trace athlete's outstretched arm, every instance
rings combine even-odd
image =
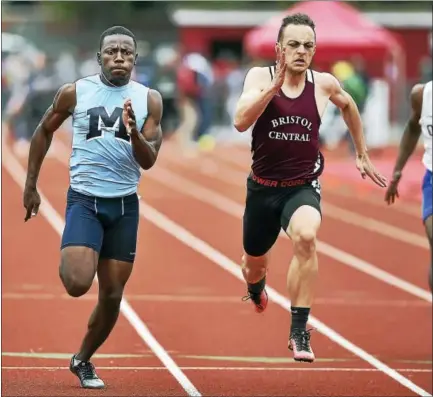
[[[76,103],[75,84],[66,84],[59,89],[54,98],[52,105],[48,108],[35,130],[31,141],[28,162],[27,179],[26,184],[35,188],[42,163],[51,144],[54,133],[71,114]]]
[[[410,96],[411,108],[411,115],[405,127],[403,135],[400,143],[398,156],[396,162],[393,172],[393,178],[400,178],[401,173],[409,158],[413,153],[415,149],[421,133],[421,127],[419,123],[421,115],[422,104],[424,85],[422,84],[417,84],[412,88]]]
[[[24,193],[24,205],[27,211],[25,219],[27,221],[30,217],[32,213],[36,216],[40,203],[40,199],[36,189],[36,186],[43,160],[51,144],[54,133],[71,114],[76,104],[76,99],[75,84],[66,84],[59,89],[54,98],[52,105],[48,108],[35,130],[31,141],[28,161],[28,165],[26,181]]]
[[[131,141],[134,157],[143,169],[148,170],[155,164],[162,142],[162,133],[161,122],[163,111],[163,107],[161,94],[158,91],[151,89],[148,94],[148,116],[142,128],[141,134],[138,132],[136,127],[134,114],[130,102],[125,102],[125,109],[128,113],[124,115],[124,121],[127,131],[130,130]],[[130,119],[125,119],[128,115]]]
[[[363,129],[362,120],[357,106],[350,94],[343,90],[340,84],[336,78],[330,74],[324,73],[325,81],[325,87],[330,95],[330,99],[341,111],[342,117],[346,124],[353,139],[355,148],[358,156],[362,156],[367,151]]]
[[[417,84],[412,88],[410,96],[411,108],[411,115],[405,127],[403,135],[400,143],[398,156],[393,171],[392,179],[385,195],[385,201],[389,204],[394,203],[396,197],[399,197],[398,190],[398,185],[404,168],[408,160],[413,153],[415,149],[421,133],[421,127],[419,123],[421,115],[424,85],[425,84]]]
[[[386,187],[386,178],[379,173],[372,164],[367,153],[367,149],[365,141],[361,116],[357,106],[351,95],[344,91],[336,78],[330,74],[323,73],[321,77],[321,83],[322,87],[329,95],[329,99],[341,110],[342,116],[348,128],[354,143],[356,151],[356,165],[361,174],[362,178],[368,177],[375,183],[381,187]]]

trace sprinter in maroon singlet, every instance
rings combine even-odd
[[[282,89],[278,91],[262,114],[257,120],[252,132],[252,148],[253,158],[252,171],[255,176],[267,179],[278,180],[290,180],[304,178],[313,180],[320,176],[323,169],[323,157],[319,150],[319,130],[321,122],[321,118],[318,112],[315,97],[314,76],[312,70],[306,70],[304,87],[300,95],[295,98],[291,98],[285,95]],[[275,72],[275,67],[269,67],[270,79],[272,79]]]
[[[292,319],[288,347],[293,351],[295,360],[313,362],[315,357],[310,345],[310,332],[306,328],[313,299],[314,287],[318,269],[316,249],[316,236],[321,224],[321,200],[319,178],[324,168],[324,159],[319,149],[319,130],[322,116],[329,100],[339,108],[352,136],[356,150],[356,165],[363,178],[367,176],[380,186],[385,188],[386,180],[374,168],[367,154],[360,115],[355,102],[341,87],[337,80],[330,74],[316,72],[309,69],[316,47],[315,23],[305,14],[296,14],[283,19],[276,44],[277,61],[274,67],[254,67],[247,73],[242,94],[237,106],[234,124],[238,131],[243,132],[252,126],[252,169],[247,181],[246,205],[243,220],[243,242],[244,250],[242,270],[247,286],[248,293],[245,299],[251,299],[257,312],[264,312],[268,302],[265,286],[268,260],[268,253],[274,244],[282,228],[293,241],[293,255],[287,278],[287,286],[292,305],[291,309]]]

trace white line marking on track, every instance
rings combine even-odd
[[[162,230],[171,235],[192,249],[201,254],[237,278],[243,283],[245,283],[240,267],[229,258],[170,219],[140,199],[140,214],[146,219]],[[423,389],[361,348],[357,346],[329,327],[314,317],[310,316],[310,324],[320,332],[336,343],[384,373],[405,387],[421,396],[433,396]],[[268,285],[267,290],[270,300],[279,305],[290,313],[291,301]],[[217,195],[216,192],[203,188],[182,178],[178,177],[174,174],[168,173],[169,177],[172,181],[171,186],[173,187],[173,179],[181,180],[188,185],[193,185],[195,190],[201,189],[211,197]],[[226,201],[231,203],[230,209],[241,207],[241,206],[222,196]],[[157,168],[152,172],[147,175],[160,175],[162,171]],[[17,165],[22,169],[21,165]],[[11,170],[13,173],[14,167]]]
[[[161,229],[185,244],[187,246],[198,252],[237,278],[243,283],[245,283],[240,266],[238,265],[229,258],[176,223],[158,211],[141,200],[140,207],[140,214],[146,219]],[[310,316],[309,323],[320,332],[339,345],[352,353],[395,380],[402,385],[421,396],[432,396],[428,392],[418,386],[411,381],[364,350],[354,344],[313,316]],[[272,287],[267,286],[268,295],[270,300],[279,305],[290,313],[291,302]]]
[[[382,372],[377,369],[373,368],[339,368],[329,367],[331,368],[323,367],[312,368],[298,367],[299,368],[291,367],[178,367],[182,370],[203,371],[290,371],[294,372],[298,371],[303,372]],[[153,367],[147,366],[135,367],[118,366],[114,367],[112,366],[108,367],[98,366],[98,370],[109,370],[148,371],[161,370],[166,372],[167,367]],[[43,366],[29,366],[25,367],[7,366],[3,366],[2,370],[46,370],[50,371],[63,370],[69,370],[69,367]],[[432,369],[419,369],[404,368],[395,370],[399,372],[422,373],[431,373]]]
[[[400,228],[367,216],[364,216],[349,210],[341,208],[322,199],[322,204],[324,215],[335,220],[353,225],[384,236],[391,239],[428,250],[430,246],[427,238],[423,235],[404,230]],[[169,160],[172,163],[184,168],[221,181],[231,186],[235,186],[239,188],[243,187],[248,173],[243,173],[228,167],[216,163],[213,159],[207,158],[203,159],[202,166],[194,167],[185,163],[185,161],[177,156],[171,156]]]
[[[195,387],[165,350],[155,338],[147,327],[132,308],[126,299],[122,299],[120,310],[144,342],[146,343],[188,394],[190,396],[194,396],[201,397],[200,393]],[[2,149],[3,153],[2,161],[8,172],[22,190],[25,185],[25,170],[5,144]],[[61,236],[64,228],[64,222],[61,217],[49,202],[40,189],[39,190],[41,201],[40,212],[57,233]]]
[[[187,195],[212,206],[236,218],[242,218],[244,209],[242,205],[212,190],[201,186],[166,169],[159,167],[146,176],[158,182],[177,190],[183,194]],[[431,292],[421,288],[373,265],[357,257],[321,241],[317,241],[317,251],[337,261],[367,274],[381,281],[418,297],[431,303],[432,301],[432,296]],[[280,232],[280,237],[287,239],[289,238],[284,232]]]

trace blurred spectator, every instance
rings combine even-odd
[[[212,89],[214,82],[214,74],[210,64],[205,57],[197,53],[191,53],[184,56],[180,61],[177,71],[177,83],[179,98],[179,108],[181,121],[176,132],[179,140],[186,150],[190,149],[193,150],[195,146],[194,143],[198,142],[200,138],[207,134],[211,126],[212,120]]]
[[[165,136],[172,134],[175,130],[179,122],[179,114],[177,106],[177,68],[179,59],[179,55],[175,47],[173,46],[164,45],[157,48],[154,55],[156,66],[152,82],[153,87],[161,93],[163,100],[163,111],[162,128]]]
[[[335,63],[332,68],[332,72],[334,75],[340,82],[344,88],[344,90],[350,94],[354,100],[362,117],[369,94],[369,79],[366,73],[361,60],[356,58],[356,66],[355,66],[348,62],[342,61]],[[354,155],[355,150],[351,136],[348,130],[345,133],[345,138],[348,144],[350,152]]]
[[[33,131],[33,127],[30,123],[32,119],[32,108],[30,105],[34,91],[34,83],[37,79],[38,75],[45,65],[46,58],[44,54],[34,47],[34,45],[21,36],[2,32],[2,84],[2,98],[5,94],[5,99],[2,103],[2,127],[11,132],[15,141],[14,146],[15,153],[19,156],[23,156],[27,154],[29,149],[29,144]]]

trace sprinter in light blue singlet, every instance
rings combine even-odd
[[[70,182],[72,190],[87,195],[110,198],[127,196],[136,192],[141,173],[140,166],[133,154],[129,136],[122,121],[122,114],[124,102],[130,97],[134,110],[136,119],[137,129],[141,130],[148,113],[147,106],[148,88],[133,81],[121,87],[111,87],[103,83],[99,75],[86,77],[76,82],[76,104],[73,116],[73,135],[72,152],[70,160]]]
[[[81,387],[91,389],[102,388],[106,385],[97,375],[90,359],[109,336],[117,320],[124,288],[131,274],[135,257],[139,219],[139,204],[137,189],[142,170],[147,170],[155,164],[162,141],[161,121],[162,113],[162,98],[158,92],[131,80],[131,73],[137,58],[136,41],[132,32],[122,26],[115,26],[106,30],[101,36],[97,60],[100,66],[100,73],[61,87],[35,131],[31,143],[26,184],[23,200],[26,211],[25,222],[38,214],[40,199],[36,186],[42,162],[51,143],[54,132],[72,115],[73,127],[73,140],[70,161],[70,185],[67,195],[65,223],[61,246],[60,278],[68,294],[74,297],[82,296],[89,290],[97,273],[99,282],[99,293],[98,302],[89,322],[88,330],[80,346],[70,360],[70,371],[80,379]]]

